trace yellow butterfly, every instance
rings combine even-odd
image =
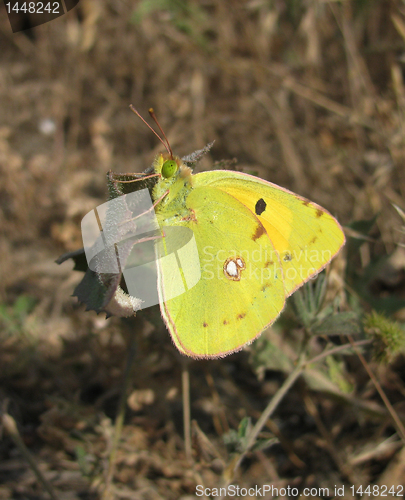
[[[152,191],[156,216],[163,236],[173,227],[189,228],[192,232],[198,252],[199,279],[194,286],[187,287],[187,264],[193,257],[182,260],[182,275],[186,292],[179,294],[174,292],[173,261],[161,258],[158,267],[158,289],[161,312],[175,345],[183,354],[196,358],[218,358],[237,351],[254,340],[275,321],[284,307],[286,298],[325,267],[344,245],[345,237],[340,224],[325,209],[285,189],[256,177],[239,172],[220,170],[203,172],[193,175],[191,169],[178,157],[174,155],[167,144],[168,153],[158,155],[154,163],[154,170],[159,178]],[[171,250],[163,243],[158,245],[160,258],[169,255]]]

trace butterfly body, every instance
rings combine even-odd
[[[344,235],[338,223],[326,210],[293,193],[261,179],[239,172],[218,170],[195,174],[178,158],[160,154],[153,165],[160,178],[152,192],[157,220],[164,236],[171,228],[182,227],[192,231],[199,257],[196,264],[201,277],[195,285],[187,289],[186,279],[187,263],[182,271],[185,292],[177,295],[173,291],[172,264],[159,264],[159,296],[162,315],[175,344],[182,353],[197,358],[216,358],[234,352],[251,342],[267,327],[273,323],[284,307],[285,299],[300,286],[321,271],[344,244]],[[168,255],[169,249],[163,244],[160,249],[160,256]],[[191,261],[191,257],[181,262]]]

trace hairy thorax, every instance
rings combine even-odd
[[[152,197],[154,203],[157,203],[155,211],[159,224],[176,224],[183,220],[187,219],[190,215],[191,211],[187,206],[187,198],[193,189],[192,182],[192,170],[184,164],[181,159],[175,156],[173,159],[176,161],[178,168],[174,175],[168,178],[162,176],[153,189]],[[159,154],[154,163],[155,172],[161,174],[163,164],[166,160],[168,155],[164,154]]]

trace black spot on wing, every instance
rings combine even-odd
[[[265,201],[262,198],[258,200],[255,206],[255,211],[256,215],[261,215],[266,209],[267,205]]]

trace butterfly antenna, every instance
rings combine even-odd
[[[173,159],[173,153],[169,142],[162,128],[159,123],[155,114],[153,108],[151,108],[148,110],[151,117],[154,121],[158,127],[164,138],[166,140],[167,146],[166,148],[170,154],[172,159]]]
[[[164,146],[168,153],[173,157],[173,154],[166,137],[159,124],[158,124],[156,119],[154,118],[155,121],[158,125],[159,129],[162,133],[167,143],[167,145],[163,140],[157,133],[146,121],[140,114],[132,104],[129,107],[145,124],[156,136],[159,140]]]

